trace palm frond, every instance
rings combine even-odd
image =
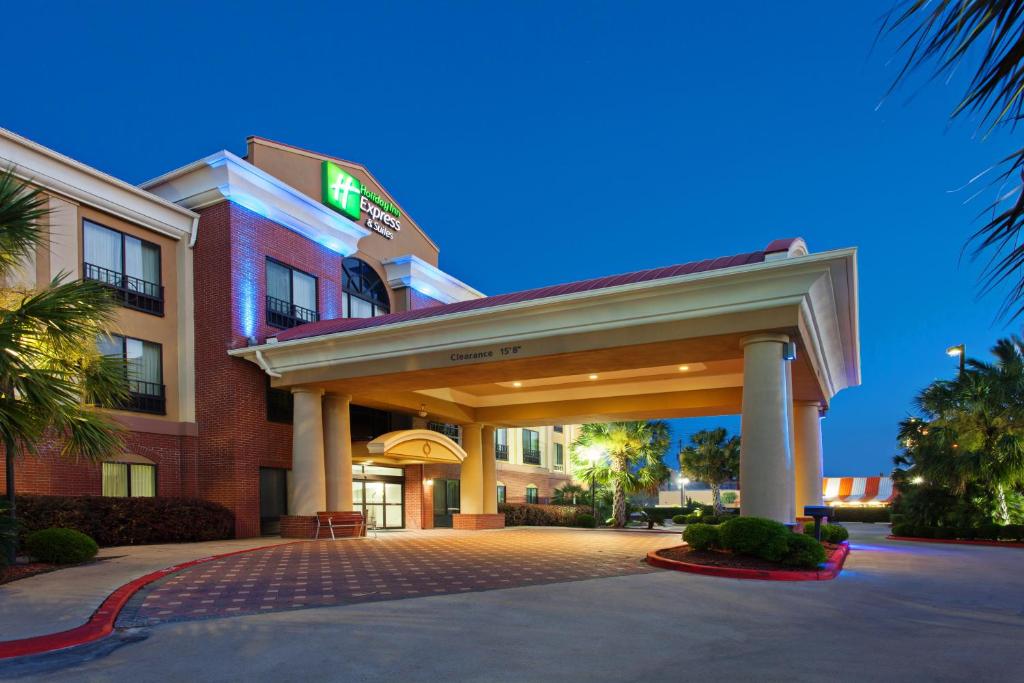
[[[50,213],[47,196],[40,189],[30,186],[15,175],[13,167],[0,171],[0,276],[7,275],[33,253],[38,246],[46,244],[46,235],[38,227],[39,221]]]

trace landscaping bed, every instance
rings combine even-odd
[[[37,575],[46,573],[63,568],[61,565],[39,562],[28,562],[30,563],[20,564],[0,570],[0,585]]]
[[[972,545],[992,547],[1024,548],[1024,542],[1005,540],[986,540],[966,539],[934,538],[911,536],[904,536],[888,535],[887,540],[918,542],[946,544],[953,544]]]
[[[840,572],[849,552],[849,546],[845,542],[837,545],[824,543],[828,558],[821,567],[814,569],[796,569],[784,567],[778,563],[756,557],[740,555],[718,550],[696,550],[685,545],[653,551],[647,555],[647,562],[652,565],[674,570],[729,578],[790,581],[809,580],[828,580],[836,577]]]

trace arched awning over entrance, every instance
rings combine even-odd
[[[464,449],[447,436],[429,429],[412,429],[389,432],[376,438],[366,444],[368,456],[376,463],[398,464],[437,463],[460,464],[468,457]]]

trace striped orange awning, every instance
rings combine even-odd
[[[894,497],[894,491],[891,477],[875,476],[873,477],[827,477],[822,479],[823,491],[823,497],[825,504],[859,503],[890,503]]]

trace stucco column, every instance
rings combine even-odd
[[[463,425],[462,432],[462,446],[467,455],[461,466],[460,483],[460,514],[480,514],[484,512],[483,466],[482,447],[482,425],[477,423]]]
[[[482,472],[483,514],[497,514],[497,489],[495,447],[495,426],[487,425],[482,428]]]
[[[804,516],[804,507],[808,505],[822,506],[822,486],[823,464],[819,402],[797,401],[793,404],[794,420],[794,472],[796,516]]]
[[[350,396],[327,393],[323,401],[324,457],[326,484],[326,510],[347,512],[353,510],[352,467],[352,446],[350,420]]]
[[[742,402],[740,477],[741,493],[741,511],[743,515],[769,518],[785,523],[793,523],[794,492],[793,463],[791,447],[791,393],[787,362],[783,358],[783,345],[789,341],[788,336],[775,334],[759,334],[741,339],[744,355],[744,380]]]
[[[324,457],[323,420],[321,401],[323,391],[319,389],[297,388],[292,390],[294,401],[292,469],[289,480],[288,503],[289,515],[314,516],[319,511],[325,510],[326,500]]]

